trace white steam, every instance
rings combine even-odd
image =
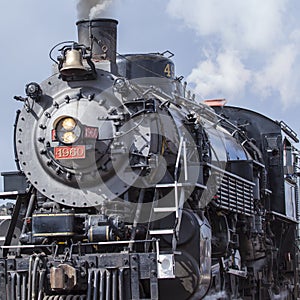
[[[285,104],[295,101],[300,93],[299,77],[300,59],[300,25],[296,15],[296,10],[291,8],[297,5],[295,0],[267,0],[263,1],[257,0],[229,0],[225,1],[219,0],[169,0],[167,11],[173,17],[183,21],[186,26],[194,30],[202,43],[202,55],[197,66],[193,69],[187,80],[194,84],[197,92],[207,98],[224,96],[234,102],[234,99],[241,100],[246,91],[250,91],[255,96],[262,98],[276,95]]]
[[[78,20],[79,19],[93,19],[103,17],[107,12],[112,3],[112,0],[78,0],[77,7]]]

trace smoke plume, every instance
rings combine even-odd
[[[105,14],[108,13],[109,8],[112,4],[112,0],[78,0],[77,7],[78,20],[79,19],[92,19],[97,18],[104,17]]]
[[[252,95],[260,99],[270,97],[280,98],[284,106],[293,101],[299,101],[300,85],[300,77],[299,73],[300,63],[300,23],[297,16],[297,0],[267,0],[263,1],[257,0],[203,0],[199,1],[189,0],[169,0],[167,10],[172,17],[182,21],[185,27],[191,28],[197,35],[201,50],[198,64],[192,71],[187,80],[193,82],[193,88],[201,95],[207,98],[225,96],[231,102],[238,101],[250,91]]]

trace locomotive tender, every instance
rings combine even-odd
[[[3,172],[5,186],[1,197],[16,199],[15,205],[0,251],[0,300],[26,299],[107,299],[200,299],[214,295],[214,299],[295,299],[299,296],[299,274],[298,177],[299,153],[293,144],[298,141],[296,133],[283,122],[274,121],[256,112],[237,107],[224,106],[224,100],[213,100],[200,103],[186,89],[181,77],[175,77],[171,52],[146,54],[117,54],[116,45],[117,21],[110,19],[78,20],[78,42],[59,43],[61,56],[53,58],[54,47],[49,55],[57,63],[53,75],[40,84],[32,82],[25,86],[26,97],[14,97],[23,102],[23,108],[17,112],[14,139],[16,160],[18,172]]]

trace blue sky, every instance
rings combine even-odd
[[[283,119],[300,134],[299,110],[300,111],[300,22],[299,16],[300,1],[294,0],[242,0],[112,0],[112,4],[103,16],[119,19],[118,32],[118,53],[139,53],[172,51],[175,55],[176,72],[178,76],[183,75],[197,93],[199,99],[206,98],[225,97],[230,105],[241,106],[256,110],[275,119]],[[51,75],[51,62],[48,56],[49,50],[58,42],[77,39],[77,35],[75,23],[78,18],[76,8],[77,0],[13,0],[0,2],[0,17],[1,49],[0,62],[2,71],[1,96],[2,106],[0,112],[0,171],[9,171],[15,169],[13,154],[12,134],[15,112],[22,104],[13,100],[13,95],[24,95],[25,84],[32,81],[40,82]]]

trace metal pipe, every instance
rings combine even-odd
[[[100,276],[99,293],[99,298],[100,300],[104,300],[105,294],[105,273],[106,273],[105,269],[100,269]]]
[[[188,181],[188,173],[187,158],[187,152],[186,143],[184,140],[183,145],[183,155],[184,171],[184,176],[185,181]]]
[[[110,294],[111,296],[111,272],[110,270],[106,270],[106,299],[111,299]]]
[[[14,132],[13,130],[14,138],[14,153],[15,161],[17,169],[17,170],[21,172],[20,162],[19,161],[17,151],[16,142],[17,126],[17,125],[21,111],[22,110],[17,110],[16,115],[16,117],[14,125]]]
[[[39,278],[38,293],[38,300],[42,300],[43,294],[44,281],[46,270],[41,270],[39,273]]]
[[[94,270],[94,274],[93,287],[94,287],[93,290],[93,300],[98,300],[99,283],[99,270]]]
[[[22,290],[21,292],[22,300],[26,300],[26,295],[27,279],[27,275],[25,272],[22,276]]]
[[[112,273],[112,300],[119,300],[117,299],[118,291],[118,283],[117,270],[113,270]]]
[[[119,291],[119,300],[124,300],[123,293],[123,287],[124,289],[123,285],[124,273],[124,269],[120,268],[122,269],[119,269],[118,275],[119,277],[118,281],[119,289],[118,287]]]
[[[132,228],[131,237],[131,241],[133,241],[135,240],[137,224],[138,224],[140,217],[140,216],[142,209],[143,199],[144,201],[145,190],[143,189],[141,189],[138,200],[136,212]],[[129,246],[130,251],[132,251],[133,247],[133,243],[132,242]]]
[[[153,242],[153,240],[147,239],[143,240],[139,240],[131,241],[130,240],[126,241],[115,241],[101,242],[97,242],[83,243],[73,244],[73,247],[78,246],[76,247],[84,246],[88,246],[111,245],[120,245],[134,243],[144,244],[146,242]],[[0,248],[3,249],[19,249],[17,248],[25,249],[42,248],[57,247],[57,245],[55,244],[41,244],[37,245],[19,245],[1,246]],[[183,186],[179,184],[178,184],[178,186]],[[56,254],[55,257],[57,256]]]
[[[180,141],[178,149],[177,157],[175,165],[175,169],[174,174],[175,181],[178,181],[178,172],[180,160],[182,148],[183,146],[183,142],[184,140],[182,136],[180,139]]]
[[[32,300],[35,300],[37,295],[36,293],[37,289],[37,287],[38,281],[37,283],[38,272],[37,272],[39,261],[40,263],[40,258],[38,257],[37,256],[34,262],[32,273],[32,289],[31,294]]]
[[[87,296],[87,300],[92,300],[92,287],[93,275],[93,271],[89,269],[88,272],[88,287]]]
[[[42,207],[46,209],[49,209],[50,208],[56,211],[60,211],[60,205],[58,203],[54,202],[46,202],[42,204]]]
[[[36,255],[31,255],[29,260],[29,264],[28,279],[28,289],[27,296],[28,300],[31,299],[31,295],[32,283],[32,269],[33,259],[35,256]]]
[[[187,84],[186,80],[183,84],[183,97],[186,97],[186,92]]]
[[[10,295],[9,295],[11,300],[15,300],[16,299],[15,295],[16,297],[15,290],[15,281],[16,273],[14,272],[11,273],[10,289]]]
[[[21,277],[19,273],[16,273],[17,280],[16,281],[16,300],[21,300]]]
[[[33,191],[31,196],[29,202],[26,213],[24,220],[22,229],[21,233],[21,237],[25,232],[27,219],[28,219],[32,212],[32,210],[35,198],[35,192]]]

